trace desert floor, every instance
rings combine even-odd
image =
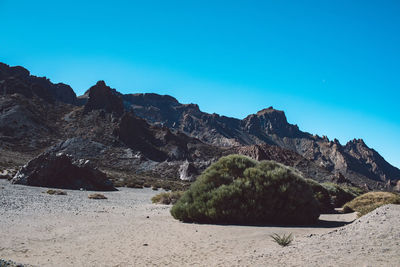
[[[312,227],[269,227],[185,224],[173,219],[169,213],[170,206],[151,204],[150,197],[159,192],[148,189],[136,189],[122,188],[117,192],[104,192],[108,200],[96,200],[88,199],[89,192],[65,190],[68,195],[48,195],[45,188],[11,185],[8,181],[0,180],[0,258],[37,266],[242,266],[400,266],[400,206],[390,205],[382,207],[350,224],[355,218],[355,214],[338,215],[321,215],[319,225]],[[269,236],[274,233],[294,233],[295,239],[291,246],[283,248],[273,242]]]

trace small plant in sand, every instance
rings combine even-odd
[[[359,216],[362,216],[370,212],[383,205],[390,204],[400,204],[400,195],[395,193],[385,192],[369,192],[358,197],[347,203],[343,206],[343,210],[345,213],[357,211]]]
[[[67,193],[61,190],[58,190],[50,189],[46,191],[47,194],[54,195],[67,195]]]
[[[277,234],[278,233],[274,233],[271,237],[273,240],[275,242],[281,246],[284,247],[290,245],[293,240],[293,236],[292,233],[288,234],[289,235],[283,234],[282,236]]]
[[[107,199],[107,197],[102,194],[98,193],[93,193],[95,194],[91,194],[87,197],[90,199]]]
[[[175,191],[173,192],[166,192],[160,193],[152,197],[152,203],[159,204],[166,204],[164,205],[174,204],[178,201],[183,194],[185,192],[181,191]]]

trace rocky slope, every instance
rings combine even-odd
[[[224,147],[247,145],[261,145],[265,144],[274,145],[295,152],[310,161],[336,175],[343,175],[351,181],[357,184],[366,184],[371,188],[395,186],[395,181],[400,180],[400,170],[387,162],[374,150],[368,147],[362,139],[349,141],[346,145],[342,145],[335,138],[332,142],[326,137],[321,137],[300,131],[298,126],[288,123],[284,112],[269,107],[247,117],[242,120],[201,112],[198,106],[194,104],[181,104],[173,97],[154,94],[131,94],[123,96],[125,106],[131,108],[139,116],[156,125],[160,124],[183,132],[199,139],[209,144]]]
[[[354,140],[343,146],[336,140],[332,141],[300,131],[296,125],[289,124],[283,111],[276,110],[271,107],[250,115],[242,120],[201,112],[196,104],[182,104],[172,97],[153,94],[134,94],[124,95],[109,87],[102,81],[91,87],[84,95],[77,98],[73,91],[68,85],[51,83],[48,79],[32,76],[27,69],[0,64],[0,168],[5,169],[24,165],[28,161],[48,148],[55,153],[64,152],[77,159],[88,159],[101,169],[114,176],[114,180],[134,176],[189,180],[221,156],[233,153],[241,153],[257,159],[271,159],[296,168],[306,176],[319,181],[341,180],[348,181],[360,185],[366,184],[371,188],[391,187],[400,177],[400,170],[387,163],[377,152],[370,148],[361,140]]]

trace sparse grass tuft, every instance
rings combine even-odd
[[[289,235],[284,234],[281,236],[275,233],[271,236],[272,240],[281,246],[284,247],[290,245],[291,242],[293,241],[293,237],[292,233],[288,234]]]
[[[175,204],[183,194],[185,192],[181,191],[175,191],[173,192],[164,192],[156,195],[152,197],[152,203],[159,204],[163,204],[167,205],[171,204]]]
[[[87,197],[90,199],[107,199],[107,197],[102,194],[98,193],[93,193],[95,194],[91,194]]]
[[[141,184],[135,183],[132,183],[125,185],[129,188],[142,189],[143,187],[143,185]]]
[[[50,189],[46,191],[47,194],[54,195],[67,195],[67,193],[61,190],[58,190]]]
[[[113,181],[114,186],[117,187],[142,188],[162,188],[167,191],[179,191],[186,190],[190,187],[190,182],[177,180],[174,178],[161,178],[155,177],[149,174],[137,175],[133,175],[126,173],[107,172],[111,177],[115,177]]]
[[[358,197],[347,203],[343,207],[343,211],[348,213],[349,212],[354,212],[354,211],[358,212],[359,216],[362,216],[372,211],[381,206],[388,204],[400,204],[400,195],[396,193],[384,192],[369,192]]]

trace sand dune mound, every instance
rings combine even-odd
[[[302,242],[295,242],[293,246],[260,255],[257,257],[268,259],[269,264],[270,262],[284,263],[288,266],[294,266],[300,264],[308,266],[398,266],[400,259],[400,255],[398,252],[400,248],[400,229],[399,225],[400,211],[400,205],[390,205],[383,206],[360,218],[348,225],[325,234],[319,235],[312,235]]]

